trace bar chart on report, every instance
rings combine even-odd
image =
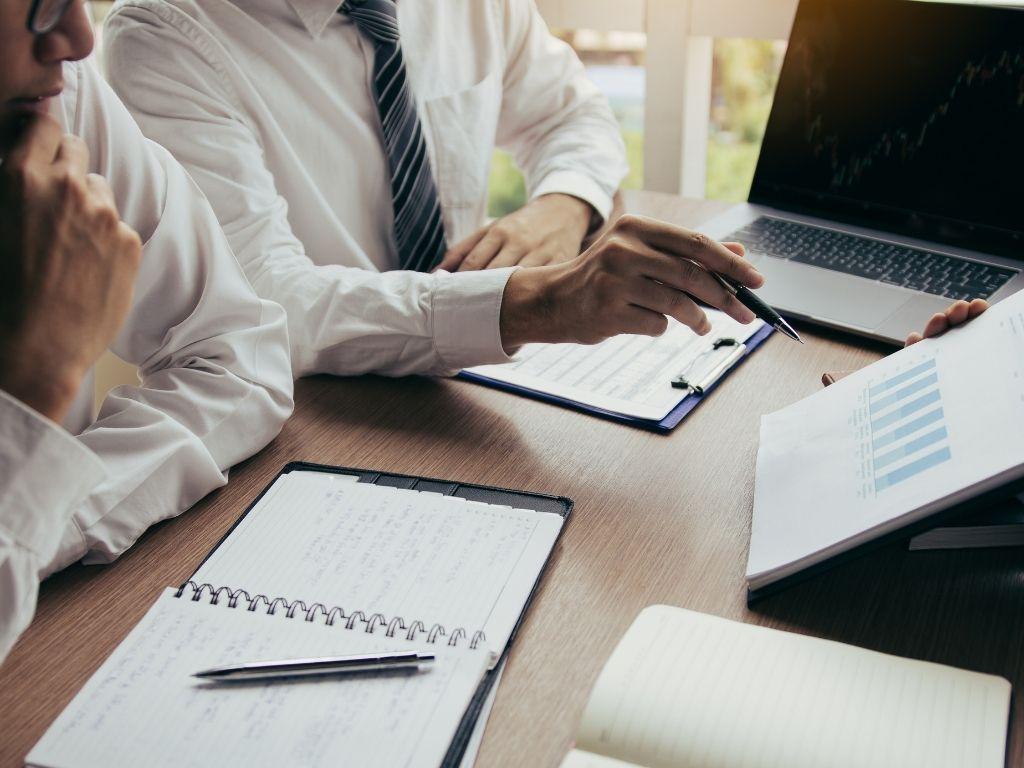
[[[890,489],[937,467],[953,458],[943,406],[939,372],[936,361],[933,357],[915,362],[902,371],[866,387],[857,410],[851,420],[861,446],[859,474],[862,484],[860,495],[865,498],[880,496]]]

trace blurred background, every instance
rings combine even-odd
[[[744,201],[749,190],[785,47],[782,41],[724,38],[714,40],[707,152],[705,197],[730,201]],[[627,189],[644,189],[644,131],[646,80],[646,35],[638,32],[608,32],[552,29],[554,33],[576,50],[592,79],[608,98],[618,120],[626,146],[630,172],[622,186]],[[490,215],[500,216],[521,206],[524,201],[524,181],[506,152],[495,153],[490,184]]]

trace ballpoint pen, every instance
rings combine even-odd
[[[709,273],[731,294],[758,317],[785,335],[803,344],[802,340],[799,335],[784,318],[779,315],[774,309],[764,302],[748,288],[730,279],[715,272]]]
[[[194,677],[213,682],[247,681],[276,678],[333,675],[361,672],[374,672],[396,670],[413,670],[422,665],[433,663],[435,655],[412,652],[400,653],[370,654],[254,662],[209,669],[194,673]]]

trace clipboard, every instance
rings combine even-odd
[[[705,359],[700,371],[680,371],[680,375],[672,382],[666,382],[666,386],[689,389],[689,394],[683,399],[661,420],[644,419],[608,410],[538,390],[501,381],[470,371],[462,370],[456,378],[600,417],[608,420],[662,434],[668,434],[673,430],[718,387],[721,382],[733,371],[775,331],[773,327],[766,325],[741,344],[729,339],[732,343],[719,346],[716,351],[720,353]]]
[[[509,653],[550,565],[551,558],[557,550],[574,505],[571,498],[427,477],[297,461],[288,463],[261,491],[225,534],[209,552],[183,586],[198,573],[202,566],[227,539],[282,475],[297,471],[330,473],[352,477],[355,482],[452,496],[478,502],[559,515],[562,519],[562,526],[551,552],[540,571],[499,659],[492,668],[485,673],[454,734],[441,768],[459,768],[477,723],[492,689],[496,684]]]

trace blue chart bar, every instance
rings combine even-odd
[[[940,391],[936,389],[927,393],[905,405],[873,421],[871,425],[873,432],[883,429],[907,417],[928,406],[939,402],[941,398]]]
[[[933,410],[891,431],[878,436],[873,441],[872,446],[873,450],[876,454],[879,450],[924,428],[942,420],[945,416],[942,406]]]
[[[875,493],[881,492],[938,465],[950,460],[949,435],[945,422],[936,360],[932,359],[919,364],[868,389],[868,412],[870,417],[872,464]]]
[[[874,459],[874,469],[876,473],[881,469],[898,460],[910,457],[916,453],[935,444],[948,437],[947,429],[943,426],[890,451],[880,455],[876,455]]]
[[[934,372],[929,375],[922,378],[907,386],[892,393],[876,399],[872,398],[870,401],[870,411],[872,415],[901,401],[914,394],[937,384],[938,378],[938,374]]]
[[[926,470],[934,467],[950,459],[952,455],[948,446],[880,477],[875,477],[875,490],[878,492],[897,484]]]
[[[872,399],[894,387],[898,386],[910,380],[924,372],[936,368],[935,359],[931,359],[875,386],[869,389],[869,394]]]

